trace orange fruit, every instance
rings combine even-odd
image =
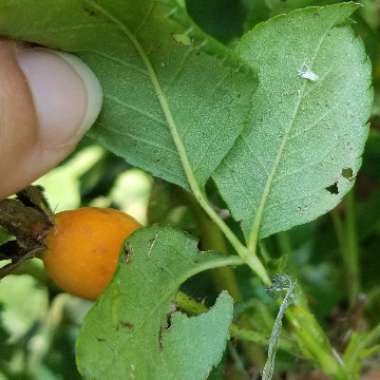
[[[75,210],[61,212],[55,215],[55,224],[49,232],[45,241],[47,249],[42,256],[46,270],[58,287],[71,294],[94,301],[109,283],[115,271],[122,246],[125,239],[141,226],[137,221],[127,214],[114,209],[88,207]]]

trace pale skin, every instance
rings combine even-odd
[[[76,57],[47,49],[37,48],[0,38],[0,200],[24,188],[59,163],[72,151],[85,133],[95,121],[100,111],[102,100],[101,88],[95,76],[87,66]]]

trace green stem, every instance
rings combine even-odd
[[[293,276],[297,277],[298,270],[297,266],[294,261],[292,245],[289,233],[285,232],[281,232],[277,234],[276,233],[276,238],[279,249],[282,257],[285,257],[286,261],[286,263],[287,273],[292,275]]]
[[[276,235],[279,247],[280,247],[281,253],[289,257],[292,255],[292,249],[291,242],[289,236],[290,235],[286,232],[281,232]]]
[[[339,249],[345,270],[346,284],[350,306],[355,307],[360,289],[359,257],[359,253],[355,214],[355,204],[353,190],[347,196],[345,201],[346,209],[346,215],[345,222],[342,221],[337,211],[333,210],[331,213],[332,220],[334,227],[339,247]]]
[[[215,250],[219,253],[225,255],[229,254],[224,236],[218,226],[210,220],[203,210],[189,193],[185,193],[185,197],[194,213],[201,231],[201,236],[202,248]],[[211,270],[211,275],[215,286],[218,291],[225,289],[227,289],[236,302],[242,302],[242,297],[236,278],[234,270],[229,267],[221,267]],[[247,361],[249,367],[255,364],[264,365],[265,361],[265,354],[262,346],[265,346],[265,343],[259,346],[255,340],[246,340],[242,342],[242,352]],[[250,328],[251,324],[248,318],[243,315],[240,321],[241,327]]]
[[[265,284],[270,285],[271,281],[267,272],[265,268],[259,259],[256,255],[252,255],[249,250],[245,247],[232,231],[209,204],[206,197],[198,188],[192,189],[195,197],[204,210],[210,218],[219,228],[234,248],[239,255],[246,263],[261,279]],[[195,181],[197,187],[199,186]]]
[[[224,236],[219,229],[207,216],[202,209],[194,199],[192,195],[184,191],[184,198],[193,212],[199,226],[201,233],[201,237],[202,249],[215,251],[226,256],[229,254]],[[216,268],[211,271],[212,278],[217,291],[227,290],[234,299],[235,302],[241,302],[242,298],[238,283],[237,282],[235,274],[232,268],[228,267],[219,267],[221,268]]]
[[[348,275],[351,283],[350,302],[351,307],[355,306],[357,301],[360,290],[360,280],[359,247],[357,233],[356,221],[355,204],[355,200],[354,191],[352,190],[346,197],[346,223],[347,245],[347,253]]]
[[[232,337],[239,339],[243,341],[247,341],[252,342],[265,347],[268,343],[269,337],[262,333],[254,330],[241,327],[237,324],[233,323],[230,327],[230,332]],[[176,303],[179,308],[185,311],[190,314],[196,315],[201,314],[208,311],[208,307],[203,304],[196,301],[192,298],[184,293],[179,291],[176,296]],[[279,347],[285,351],[293,355],[300,356],[302,355],[294,346],[291,341],[282,338],[279,341]]]

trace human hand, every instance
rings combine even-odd
[[[75,147],[83,135],[91,126],[99,114],[102,102],[102,93],[100,85],[95,76],[86,65],[75,56],[42,48],[34,48],[4,39],[0,39],[0,199],[22,189],[64,159]]]

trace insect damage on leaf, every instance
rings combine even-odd
[[[133,250],[132,246],[130,246],[127,242],[124,247],[124,260],[126,264],[130,263],[132,261],[134,253]]]
[[[335,183],[327,187],[326,188],[327,191],[332,194],[335,195],[339,194],[338,182],[335,182]]]
[[[341,173],[343,177],[349,180],[353,180],[353,173],[354,175],[352,168],[344,168]]]

